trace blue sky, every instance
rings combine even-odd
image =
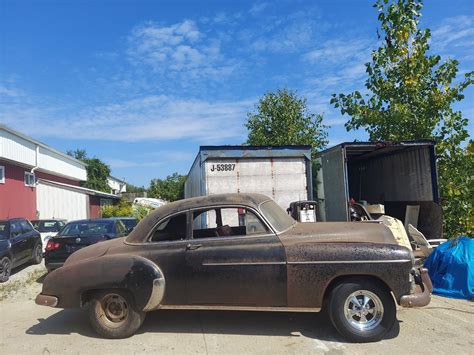
[[[86,149],[90,156],[97,156],[111,166],[113,175],[137,185],[147,185],[152,178],[162,178],[175,171],[187,173],[200,145],[243,143],[246,137],[245,118],[265,92],[287,87],[306,97],[312,112],[324,114],[326,124],[330,125],[329,134],[330,144],[368,138],[364,132],[346,132],[343,124],[347,119],[329,105],[330,94],[364,88],[365,64],[370,58],[371,50],[377,47],[377,14],[372,1],[278,1],[258,2],[236,1],[136,1],[112,0],[40,1],[0,0],[0,121],[62,151],[78,148]],[[425,2],[421,26],[432,29],[432,49],[446,58],[451,57],[460,60],[460,73],[474,69],[474,6],[472,0],[432,1]],[[470,120],[469,133],[473,134],[474,90],[471,86],[466,93],[466,100],[458,106]]]

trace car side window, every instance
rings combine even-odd
[[[260,235],[270,232],[266,226],[254,212],[245,208],[230,207],[228,208],[215,208],[204,210],[195,211],[193,215],[193,238],[197,239],[202,238],[213,238],[235,236],[242,237]]]
[[[22,229],[19,221],[13,221],[15,222],[11,222],[10,229],[10,237],[13,238],[21,234],[22,234]]]
[[[21,220],[20,223],[22,228],[22,232],[25,233],[27,233],[33,230],[32,226],[25,220]]]
[[[186,213],[182,213],[175,216],[166,219],[156,226],[152,233],[150,240],[152,242],[156,242],[173,241],[182,240],[186,239]]]

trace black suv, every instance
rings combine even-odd
[[[34,229],[30,223],[25,218],[15,218],[6,220],[0,220],[0,282],[4,282],[8,280],[12,269],[25,263],[30,262],[37,264],[41,263],[42,259],[42,243],[40,233]]]

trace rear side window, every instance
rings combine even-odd
[[[33,230],[32,226],[25,220],[24,220],[20,221],[20,222],[22,229],[22,231],[25,233],[29,232]]]

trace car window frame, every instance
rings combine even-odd
[[[204,207],[194,208],[189,210],[192,219],[192,212],[198,210],[206,210],[231,208],[242,208],[247,210],[253,213],[267,229],[267,233],[247,235],[231,236],[226,236],[198,238],[193,238],[193,218],[191,224],[191,240],[205,241],[210,240],[228,240],[232,239],[255,238],[273,236],[277,236],[270,224],[263,217],[259,212],[259,211],[249,206],[233,204],[234,205],[220,205]]]
[[[189,209],[177,212],[168,215],[164,217],[154,224],[150,231],[147,235],[144,242],[138,244],[165,244],[174,243],[189,242],[190,238],[190,218],[191,214]],[[155,231],[163,222],[180,214],[186,214],[186,238],[181,240],[170,240],[156,241],[152,241],[151,239]],[[136,244],[135,242],[131,244]]]

